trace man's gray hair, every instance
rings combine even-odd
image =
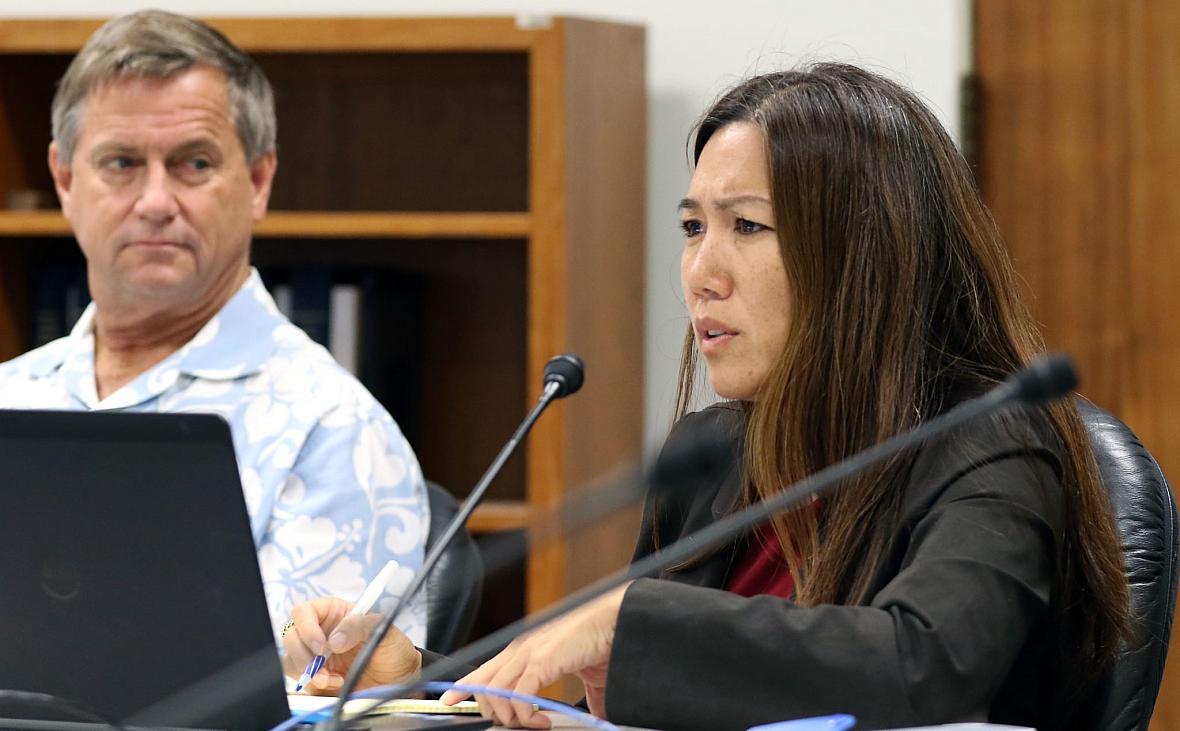
[[[276,123],[273,89],[257,64],[217,30],[199,21],[169,12],[147,10],[114,18],[97,30],[73,60],[60,81],[52,105],[52,133],[62,160],[72,161],[89,94],[100,86],[128,77],[169,79],[198,66],[218,69],[226,74],[228,100],[237,134],[249,163],[276,148]]]

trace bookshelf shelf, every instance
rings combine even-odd
[[[274,211],[256,228],[255,237],[260,238],[402,238],[420,239],[441,238],[465,238],[516,239],[527,238],[530,232],[530,219],[527,213],[469,212],[430,213]],[[55,210],[40,211],[0,211],[0,237],[72,236],[68,222]]]
[[[550,30],[562,20],[545,16],[529,15],[516,18],[315,18],[225,18],[212,21],[245,51],[254,54],[272,51],[306,53],[320,50],[448,52],[495,50],[526,51],[545,39],[537,30]],[[74,53],[102,23],[102,19],[65,19],[50,21],[35,19],[11,19],[0,23],[0,45],[8,53]]]
[[[587,383],[576,397],[556,403],[535,426],[521,453],[509,461],[484,505],[473,515],[473,531],[517,541],[534,511],[559,505],[569,491],[638,456],[642,446],[645,150],[645,41],[642,27],[569,18],[238,18],[209,20],[258,60],[275,87],[281,159],[267,217],[256,232],[253,256],[260,269],[278,272],[328,270],[336,282],[361,288],[360,340],[376,347],[360,356],[377,378],[361,377],[404,428],[428,478],[463,496],[539,396],[545,361],[559,352],[578,352],[587,364]],[[0,20],[0,206],[8,199],[53,200],[53,186],[45,163],[50,104],[56,81],[101,19]],[[31,348],[34,313],[48,299],[46,270],[83,264],[60,211],[0,210],[0,361]],[[534,611],[628,561],[639,517],[631,512],[559,541],[529,548],[520,583],[491,579],[484,607]],[[501,615],[476,628],[486,630],[514,617]]]
[[[277,211],[268,215],[256,231],[257,237],[307,237],[339,238],[362,237],[397,238],[462,238],[517,239],[528,238],[530,231],[530,219],[528,213],[460,212],[435,213],[369,212],[311,212]]]
[[[473,512],[468,524],[472,533],[478,534],[517,530],[522,530],[528,527],[529,518],[532,513],[532,508],[526,503],[522,501],[500,500],[488,500],[483,503]]]
[[[0,211],[0,236],[9,239],[25,237],[71,236],[72,232],[67,221],[62,216],[60,211],[52,210],[45,211]]]

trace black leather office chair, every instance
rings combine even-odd
[[[1110,494],[1121,539],[1124,559],[1130,583],[1132,610],[1136,636],[1123,651],[1121,659],[1093,695],[1093,731],[1146,731],[1159,689],[1168,647],[1176,601],[1178,538],[1176,507],[1167,480],[1153,457],[1125,424],[1096,406],[1079,399],[1078,406],[1096,456],[1101,477]]]
[[[425,583],[428,600],[426,649],[444,655],[462,646],[468,638],[480,604],[483,582],[483,565],[478,548],[470,534],[465,530],[460,530]],[[437,484],[427,481],[431,517],[427,545],[428,552],[447,525],[458,511],[458,503],[449,492]]]

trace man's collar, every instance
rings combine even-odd
[[[258,372],[276,349],[275,330],[287,323],[263,285],[257,270],[252,268],[246,281],[230,301],[187,343],[178,351],[180,372],[203,379],[228,380]],[[70,358],[83,357],[90,361],[89,370],[93,371],[93,335],[95,304],[91,301],[67,337],[42,350],[29,369],[33,377],[45,377],[61,367]]]
[[[29,354],[32,359],[29,368],[30,375],[35,378],[46,378],[62,366],[69,358],[84,357],[93,361],[93,342],[92,331],[95,312],[95,304],[90,301],[66,338],[59,339],[41,347]]]
[[[249,277],[237,293],[180,351],[179,369],[182,373],[207,380],[230,380],[259,372],[277,348],[274,332],[278,327],[287,323],[263,285],[257,270],[252,268]]]

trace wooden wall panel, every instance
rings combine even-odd
[[[646,159],[645,136],[635,132],[646,128],[645,75],[645,33],[642,27],[580,20],[566,20],[566,76],[580,93],[567,95],[566,117],[569,128],[565,153],[568,191],[566,219],[568,316],[571,327],[569,347],[583,355],[588,373],[584,391],[565,413],[567,433],[578,435],[565,443],[568,490],[575,490],[602,476],[604,462],[612,469],[632,464],[640,457],[634,446],[643,442],[643,371],[639,364],[644,347],[643,313],[618,304],[643,301],[644,283],[645,177],[633,161]],[[570,543],[565,591],[577,589],[601,575],[601,566],[625,567],[631,558],[639,523],[638,505],[588,528]],[[596,423],[622,403],[628,418],[617,420],[612,431],[580,429],[582,424]],[[605,277],[586,276],[590,272],[611,272]],[[613,216],[602,216],[604,209],[618,212]]]
[[[1180,328],[1173,288],[1180,279],[1180,193],[1174,181],[1180,166],[1180,23],[1180,3],[1145,0],[1115,2],[1108,0],[978,0],[975,7],[975,62],[979,85],[979,171],[984,193],[1009,244],[1017,268],[1026,281],[1034,313],[1043,324],[1050,347],[1073,353],[1082,378],[1082,393],[1125,420],[1153,452],[1169,476],[1180,475]],[[1180,661],[1176,637],[1151,728],[1180,731]]]
[[[1172,2],[1132,2],[1127,5],[1132,40],[1127,61],[1128,112],[1135,122],[1130,129],[1130,158],[1132,167],[1126,181],[1130,193],[1127,244],[1134,279],[1128,319],[1131,324],[1133,351],[1144,366],[1128,385],[1125,403],[1127,417],[1156,451],[1169,476],[1180,477],[1180,360],[1180,324],[1174,292],[1180,281],[1180,192],[1176,180],[1180,169],[1180,45],[1176,41],[1180,28],[1180,6]],[[1180,697],[1174,704],[1174,728],[1180,728]],[[1180,691],[1180,667],[1173,667],[1175,688]]]

